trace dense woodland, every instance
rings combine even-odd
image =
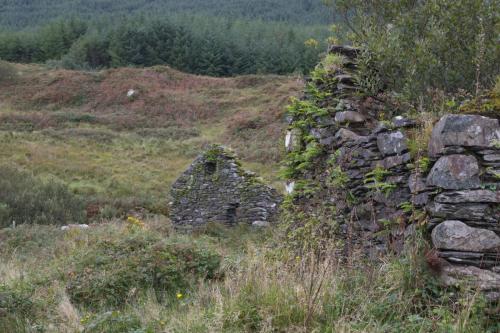
[[[320,0],[272,1],[226,1],[214,0],[201,2],[192,0],[179,2],[169,1],[47,1],[4,1],[0,16],[0,59],[13,62],[37,63],[48,63],[54,66],[72,69],[96,69],[108,67],[168,65],[186,72],[215,76],[229,76],[241,74],[262,73],[288,74],[296,72],[305,73],[313,67],[324,48],[321,44],[305,45],[312,38],[326,39],[328,14]]]
[[[331,16],[324,8],[321,0],[254,0],[250,1],[244,0],[184,0],[180,1],[172,0],[84,0],[0,0],[0,26],[18,30],[31,26],[36,26],[58,18],[66,17],[70,15],[77,15],[81,18],[92,19],[103,14],[126,15],[141,13],[155,13],[161,15],[170,15],[174,13],[195,13],[207,16],[213,16],[254,19],[269,21],[280,21],[289,23],[312,24],[326,24],[330,22]]]

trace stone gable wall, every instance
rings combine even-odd
[[[276,216],[281,199],[278,193],[258,180],[256,176],[243,170],[234,156],[223,148],[219,146],[212,146],[203,154],[199,156],[172,186],[171,194],[173,199],[171,206],[171,219],[176,226],[188,226],[192,227],[204,225],[209,222],[219,222],[231,225],[238,223],[244,223],[262,226],[274,221]]]

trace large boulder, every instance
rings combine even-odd
[[[454,146],[473,147],[484,148],[493,147],[495,141],[500,140],[500,126],[498,120],[477,115],[446,115],[437,123],[433,130],[431,139],[429,145],[429,153],[431,157],[436,157],[440,155],[447,146]]]
[[[475,157],[467,155],[448,155],[440,158],[435,164],[431,170],[427,178],[427,186],[436,186],[445,189],[455,190],[466,189],[472,189],[480,187],[479,172],[479,167],[478,162]]]
[[[492,231],[483,229],[469,227],[464,223],[460,221],[445,221],[434,228],[431,235],[434,246],[439,249],[460,251],[483,252],[500,250],[500,237]]]

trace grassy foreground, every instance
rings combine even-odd
[[[321,256],[305,251],[299,253],[288,248],[280,226],[262,231],[242,226],[230,229],[213,224],[192,234],[179,234],[165,216],[170,184],[207,143],[220,142],[230,146],[243,158],[244,166],[258,172],[271,182],[278,184],[276,175],[284,123],[283,107],[289,96],[299,92],[302,84],[292,77],[254,76],[226,79],[206,78],[183,74],[165,67],[145,69],[119,69],[93,73],[49,70],[41,67],[15,65],[17,80],[0,84],[0,212],[0,239],[0,332],[108,333],[207,332],[499,332],[499,308],[488,307],[481,295],[474,290],[441,289],[424,259],[429,246],[418,234],[399,258],[387,256],[374,264],[353,255],[347,262],[339,260],[333,248]],[[74,228],[64,231],[59,226],[73,222],[90,222],[89,229]],[[415,140],[415,152],[426,143]]]
[[[472,291],[440,290],[421,257],[422,240],[416,240],[403,258],[384,258],[381,263],[369,264],[359,259],[348,264],[341,263],[333,256],[321,258],[308,254],[297,256],[277,245],[279,230],[251,230],[244,226],[229,230],[215,224],[193,235],[177,234],[165,218],[152,216],[144,220],[111,221],[93,226],[89,229],[63,231],[51,226],[25,226],[0,231],[0,331],[7,332],[496,332],[498,324],[479,294]]]

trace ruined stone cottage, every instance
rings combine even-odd
[[[263,226],[267,225],[275,220],[281,198],[277,191],[261,182],[255,175],[243,169],[232,153],[217,145],[213,145],[204,153],[197,158],[172,186],[171,195],[173,200],[171,206],[171,219],[176,226],[200,226],[210,222],[219,222],[229,225],[244,223],[256,226]]]

